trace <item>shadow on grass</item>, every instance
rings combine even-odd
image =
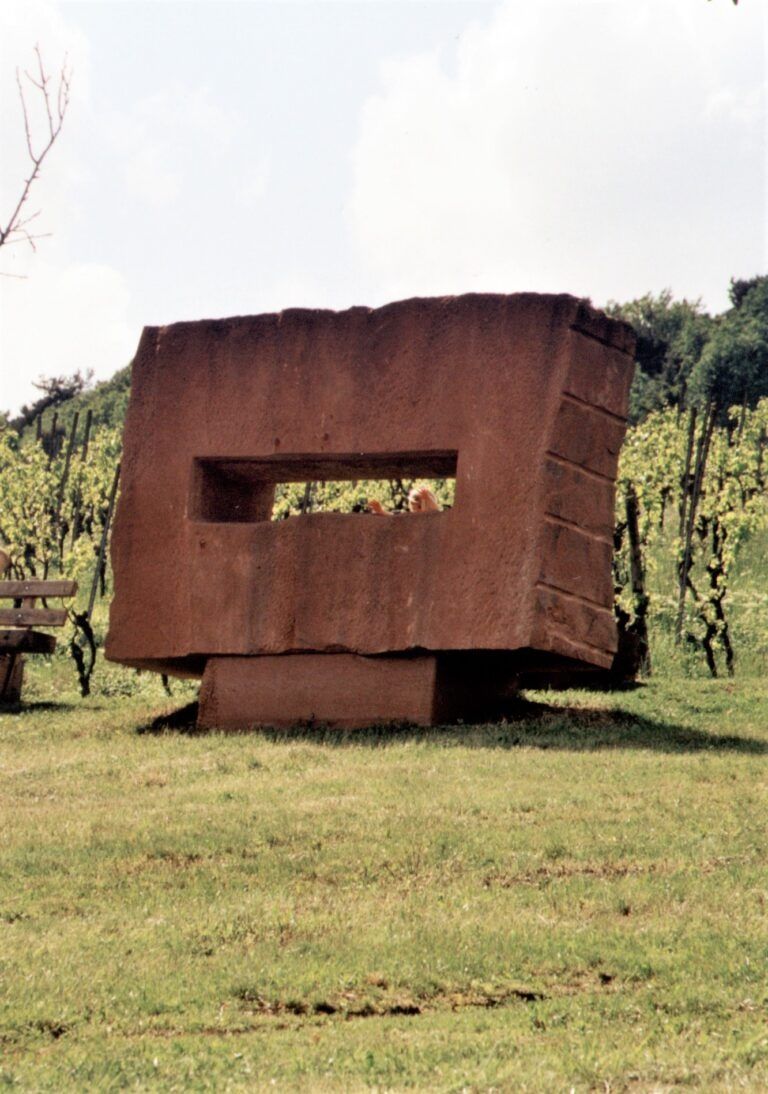
[[[54,701],[24,701],[17,703],[0,705],[0,714],[20,715],[41,712],[53,712],[70,711],[74,709],[74,704]]]
[[[667,753],[716,751],[768,756],[768,742],[745,737],[704,732],[688,726],[659,721],[617,709],[609,710],[554,706],[520,698],[511,706],[504,721],[489,724],[422,727],[411,724],[377,725],[361,729],[337,729],[319,723],[282,727],[257,727],[243,732],[278,743],[304,741],[331,747],[383,747],[408,741],[428,742],[447,747],[509,749],[522,747],[559,750],[590,751],[605,749],[649,749]],[[207,731],[196,730],[197,702],[136,729],[139,734],[182,733],[192,735],[206,735]]]

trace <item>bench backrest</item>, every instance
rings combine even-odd
[[[61,598],[66,599],[75,595],[78,586],[76,581],[68,580],[12,580],[0,581],[0,600],[11,600],[21,602],[19,606],[0,609],[0,627],[30,627],[41,626],[52,627],[63,626],[67,619],[67,613],[65,609],[38,608],[34,606],[35,599]]]

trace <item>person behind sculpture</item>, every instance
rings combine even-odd
[[[412,513],[440,511],[441,507],[433,491],[427,486],[423,484],[411,489],[408,496],[408,511]],[[380,502],[375,499],[367,499],[367,510],[374,515],[395,515],[383,508]]]

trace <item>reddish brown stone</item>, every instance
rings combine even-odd
[[[581,467],[574,467],[550,457],[545,462],[546,492],[545,506],[547,514],[578,526],[586,532],[594,533],[608,542],[612,541],[614,526],[614,481],[599,480],[592,476],[586,476]]]
[[[396,720],[426,725],[432,722],[437,662],[434,656],[419,656],[404,658],[376,658],[345,654],[309,654],[250,657],[213,657],[208,662],[200,695],[199,728],[242,729],[256,723],[285,726],[307,721],[348,728]]]
[[[412,671],[422,682],[405,705],[412,720],[452,717],[485,708],[473,692],[509,691],[490,672],[513,679],[515,658],[554,667],[557,657],[606,668],[615,648],[610,571],[613,484],[632,370],[630,331],[571,297],[524,294],[410,300],[377,309],[356,308],[340,313],[306,310],[146,329],[136,358],[125,435],[122,491],[112,542],[116,584],[106,653],[114,660],[180,674],[199,674],[209,662],[200,720],[211,725],[210,694],[246,695],[227,724],[274,720],[276,684],[254,687],[247,681],[311,679],[316,701],[305,708],[286,697],[286,718],[303,720],[324,706],[346,720],[338,705],[338,681],[349,672],[334,655],[395,656],[396,671],[381,656],[363,664],[380,675],[384,694],[397,674]],[[456,473],[456,502],[451,511],[382,518],[364,514],[315,513],[278,522],[268,520],[276,481],[384,477],[410,474],[426,477]],[[438,656],[434,678],[402,667],[402,657]],[[394,698],[374,718],[402,718],[403,704]],[[350,700],[350,719],[371,718]],[[313,670],[305,654],[323,654]]]

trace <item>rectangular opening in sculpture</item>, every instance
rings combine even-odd
[[[367,498],[376,498],[388,512],[407,508],[408,491],[415,485],[426,485],[434,492],[440,509],[449,509],[453,506],[457,460],[457,451],[437,450],[416,452],[283,455],[257,458],[200,457],[193,461],[189,507],[190,518],[198,521],[248,523],[273,520],[319,512],[353,512],[363,510]]]

